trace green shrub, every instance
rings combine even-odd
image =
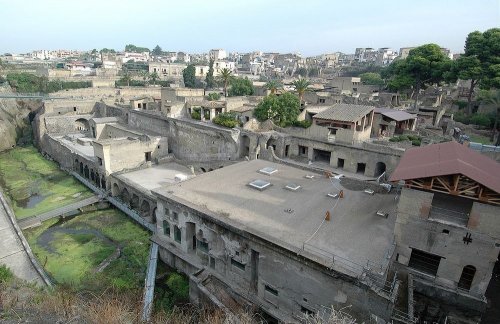
[[[201,120],[201,116],[200,111],[193,111],[191,114],[191,116],[192,118],[197,120]]]
[[[459,110],[461,110],[467,107],[468,104],[467,101],[457,101],[454,103],[458,106]]]
[[[226,113],[222,113],[218,115],[213,119],[213,123],[217,124],[218,125],[230,128],[233,128],[239,125],[239,121],[236,119],[236,115],[233,113],[230,112]]]
[[[457,112],[459,113],[454,114],[454,120],[461,123],[468,125],[470,122],[470,117],[466,115],[462,112]]]
[[[208,100],[211,101],[215,101],[220,99],[220,97],[221,97],[219,93],[209,93],[208,96]]]
[[[470,119],[470,123],[476,125],[487,127],[490,127],[491,125],[491,120],[489,116],[484,114],[473,114]]]
[[[8,282],[13,279],[14,276],[12,272],[8,267],[4,265],[0,265],[0,283]]]
[[[179,301],[188,300],[189,298],[189,283],[187,279],[185,277],[178,273],[172,273],[168,278],[166,283],[168,287],[174,294],[173,296],[175,301]]]
[[[312,121],[308,120],[304,120],[300,121],[296,120],[294,121],[293,121],[292,125],[296,127],[307,128],[308,128],[312,125]]]
[[[417,140],[412,140],[412,145],[415,146],[420,146],[421,144],[421,140],[419,139]]]

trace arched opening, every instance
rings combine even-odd
[[[148,201],[144,199],[141,205],[141,213],[143,217],[149,217],[150,215],[150,205]]]
[[[74,168],[75,172],[78,172],[79,168],[79,163],[78,159],[75,159]]]
[[[77,130],[83,133],[87,133],[89,130],[90,129],[88,120],[81,118],[80,118],[75,121],[75,126],[76,130]]]
[[[469,291],[470,289],[475,275],[476,269],[475,267],[471,265],[466,265],[463,269],[461,276],[458,283],[458,288],[461,289]]]
[[[84,169],[83,164],[81,161],[79,165],[80,174],[83,175],[84,173]]]
[[[95,181],[95,177],[94,170],[91,170],[90,175],[90,179],[93,181]]]
[[[201,171],[205,173],[206,172],[207,172],[205,168],[201,167],[201,169],[200,167]]]
[[[277,141],[271,137],[272,138],[269,138],[266,144],[266,148],[269,149],[271,146],[276,154],[277,142]]]
[[[374,176],[377,177],[381,175],[386,171],[386,167],[385,163],[381,162],[377,162],[375,166],[375,171]]]
[[[209,172],[213,171],[212,167],[211,169],[210,167]]]
[[[116,184],[118,183],[113,183],[111,190],[112,196],[115,197],[120,195],[120,190],[118,185]]]
[[[132,209],[138,209],[139,207],[139,197],[135,194],[133,194],[132,197],[130,204]]]
[[[249,156],[250,148],[250,138],[246,135],[242,135],[240,142],[240,157],[242,157]]]
[[[106,189],[106,180],[104,176],[102,176],[101,181],[101,187],[102,189]]]
[[[125,188],[124,188],[121,193],[121,200],[126,204],[128,204],[130,200],[130,195],[127,189]]]
[[[85,166],[84,169],[84,177],[88,179],[89,179],[89,170],[88,166]]]

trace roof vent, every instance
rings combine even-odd
[[[316,177],[313,175],[309,174],[304,176],[306,177],[305,178],[309,179],[313,179]]]
[[[258,179],[249,183],[248,185],[252,187],[261,191],[265,190],[267,187],[271,186],[271,183],[267,181]]]
[[[291,191],[296,191],[301,188],[301,186],[297,184],[293,183],[290,183],[285,186],[285,189],[287,189]]]
[[[371,189],[366,189],[365,188],[364,193],[371,195],[374,195],[375,193],[375,191]]]
[[[338,197],[339,199],[339,193],[328,193],[327,196],[333,198],[337,199]]]
[[[267,175],[271,175],[279,170],[275,169],[277,168],[270,167],[266,167],[264,168],[259,170],[259,172]]]

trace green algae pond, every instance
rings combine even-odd
[[[145,275],[149,250],[149,233],[118,210],[111,208],[100,210],[90,210],[71,217],[50,219],[38,227],[29,229],[23,231],[34,253],[51,278],[58,284],[65,284],[73,288],[99,291],[111,287],[118,289],[134,289],[142,287]],[[90,197],[93,193],[70,175],[59,169],[57,164],[44,158],[33,146],[19,147],[0,153],[0,185],[12,205],[16,218],[21,219],[49,211],[75,202]]]

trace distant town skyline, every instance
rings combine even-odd
[[[56,0],[38,1],[30,0],[15,2],[0,0],[2,10],[0,24],[0,53],[27,53],[35,50],[46,49],[86,50],[108,48],[122,51],[127,43],[152,49],[158,44],[164,50],[203,53],[213,48],[222,48],[229,52],[247,52],[256,51],[289,53],[298,52],[305,56],[310,56],[334,52],[354,53],[356,47],[389,47],[395,49],[433,43],[448,48],[454,53],[462,53],[467,34],[476,30],[482,31],[499,26],[500,18],[500,0],[466,1],[436,1],[424,0],[416,2],[379,0],[375,2],[369,1],[344,2],[313,0],[307,2],[255,0],[251,2],[191,0],[170,4],[157,0],[146,0],[139,2],[124,0],[95,1],[66,1]]]

